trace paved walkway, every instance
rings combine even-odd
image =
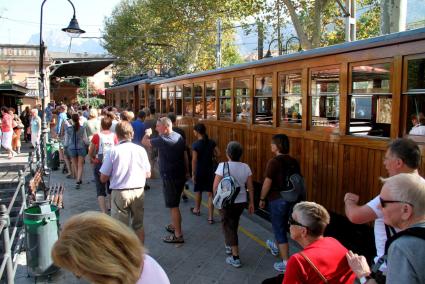
[[[189,210],[194,204],[192,191],[187,193],[191,197],[187,203],[182,202],[180,207],[182,213],[185,242],[182,246],[163,243],[161,239],[167,233],[163,227],[170,222],[169,211],[165,208],[160,185],[161,179],[153,179],[149,181],[152,188],[145,193],[145,207],[146,251],[159,262],[165,270],[173,284],[186,283],[260,283],[263,279],[277,275],[273,268],[273,263],[278,260],[266,250],[264,241],[272,236],[271,225],[257,216],[248,216],[245,212],[242,217],[239,232],[240,246],[241,268],[234,268],[225,263],[224,240],[219,221],[211,226],[207,221],[207,214],[205,204],[201,210],[201,216],[192,215]],[[91,166],[86,163],[83,179],[83,184],[80,190],[75,190],[75,180],[66,179],[60,170],[52,172],[49,184],[63,183],[65,187],[64,204],[65,208],[61,210],[61,225],[71,216],[89,210],[98,210],[95,185],[92,179]],[[38,278],[36,283],[86,283],[85,281],[75,278],[71,273],[60,271],[49,280],[45,278]],[[14,283],[34,283],[34,278],[27,278],[25,253],[22,253],[19,258],[20,265]],[[291,252],[297,249],[295,245],[291,244]],[[218,214],[214,220],[219,220]]]

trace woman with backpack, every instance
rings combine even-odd
[[[99,171],[102,165],[105,156],[110,150],[114,145],[118,144],[118,139],[115,133],[111,132],[110,129],[112,125],[112,120],[106,116],[101,119],[101,131],[93,135],[89,149],[89,155],[91,162],[93,165],[93,171],[96,184],[97,193],[97,197],[100,209],[102,213],[107,213],[106,196],[107,196],[106,185],[100,181],[100,173]]]
[[[241,266],[241,262],[239,257],[238,238],[237,232],[239,224],[240,217],[243,211],[247,206],[250,214],[254,213],[254,190],[252,178],[252,173],[250,167],[245,163],[239,162],[243,152],[241,144],[235,141],[230,141],[226,149],[226,155],[229,161],[220,163],[216,169],[213,189],[215,194],[217,194],[218,187],[221,186],[221,181],[226,179],[229,175],[238,185],[239,191],[230,204],[220,209],[221,218],[223,231],[225,239],[225,252],[229,255],[226,259],[226,263],[237,268]]]
[[[199,216],[200,214],[200,209],[202,198],[202,192],[207,192],[208,198],[208,221],[210,225],[214,223],[213,215],[212,192],[214,177],[214,172],[217,168],[214,168],[214,158],[219,155],[219,150],[214,140],[209,139],[206,133],[206,129],[205,124],[199,123],[194,126],[193,134],[198,140],[192,144],[192,177],[194,186],[195,198],[195,207],[190,209],[192,214]]]
[[[71,117],[73,124],[72,126],[67,127],[67,141],[65,144],[67,147],[68,153],[71,158],[71,165],[73,168],[73,173],[75,174],[76,182],[76,189],[79,189],[82,183],[82,176],[85,156],[87,155],[87,145],[89,144],[85,129],[84,127],[80,125],[80,118],[78,113],[73,113]]]
[[[275,271],[284,272],[286,269],[286,264],[289,257],[289,250],[287,234],[288,226],[288,222],[292,209],[296,202],[290,202],[283,199],[280,193],[284,188],[286,179],[289,175],[295,173],[300,174],[300,168],[297,160],[289,156],[289,140],[287,136],[283,134],[277,134],[272,137],[271,150],[274,155],[272,159],[268,161],[266,168],[266,176],[261,190],[259,208],[265,208],[265,201],[267,197],[269,205],[269,209],[274,236],[276,240],[267,240],[266,244],[274,257],[280,254],[281,260],[274,264]]]

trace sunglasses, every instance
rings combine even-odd
[[[308,228],[308,227],[300,223],[295,220],[294,220],[292,216],[289,216],[288,223],[290,226],[293,225],[295,225],[303,227]]]
[[[380,198],[380,204],[382,208],[385,208],[387,204],[394,203],[402,203],[411,205],[412,207],[414,206],[410,203],[405,201],[393,200],[385,200],[380,197],[379,200]]]

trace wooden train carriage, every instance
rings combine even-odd
[[[254,180],[261,184],[267,162],[272,156],[270,149],[271,136],[278,133],[285,133],[291,140],[290,154],[299,160],[308,190],[308,199],[322,204],[335,213],[344,214],[343,196],[347,191],[360,194],[362,204],[378,194],[381,186],[379,177],[387,175],[383,162],[386,146],[391,139],[407,135],[412,126],[410,115],[425,112],[425,28],[371,39],[312,50],[249,63],[161,80],[152,83],[155,87],[155,99],[145,97],[147,105],[152,103],[161,114],[173,111],[179,116],[179,125],[185,129],[189,142],[193,141],[192,126],[200,120],[207,126],[209,136],[216,139],[223,154],[228,141],[235,140],[241,142],[244,147],[243,161],[248,163],[253,171]],[[423,161],[420,172],[424,173]],[[414,136],[419,142],[422,137]]]

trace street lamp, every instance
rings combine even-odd
[[[288,52],[289,45],[293,40],[297,40],[298,42],[298,52],[302,51],[302,49],[300,41],[298,37],[294,36],[291,36],[286,42],[285,46],[285,50],[284,51],[286,55]],[[274,39],[270,41],[267,53],[266,54],[264,57],[265,58],[269,58],[273,57],[270,50],[271,46],[271,44],[275,41],[279,39]]]
[[[47,124],[45,114],[45,105],[44,82],[44,77],[45,77],[43,65],[44,61],[44,55],[45,49],[44,42],[42,38],[43,13],[44,4],[48,0],[43,0],[41,5],[40,22],[40,28],[39,51],[39,95],[42,101],[42,122],[41,145],[41,160],[43,169],[47,169],[46,158],[46,153],[47,135],[48,131],[47,128]],[[68,27],[61,29],[63,31],[74,34],[81,34],[86,32],[79,28],[78,22],[75,16],[75,8],[72,2],[69,0],[68,1],[71,5],[73,9],[73,16],[68,26]]]
[[[274,41],[278,41],[277,37],[276,39],[271,40],[268,47],[268,50],[265,56],[263,57],[265,58],[269,58],[273,57],[271,53],[270,47],[271,49],[271,45]],[[280,42],[277,43],[280,45]]]

